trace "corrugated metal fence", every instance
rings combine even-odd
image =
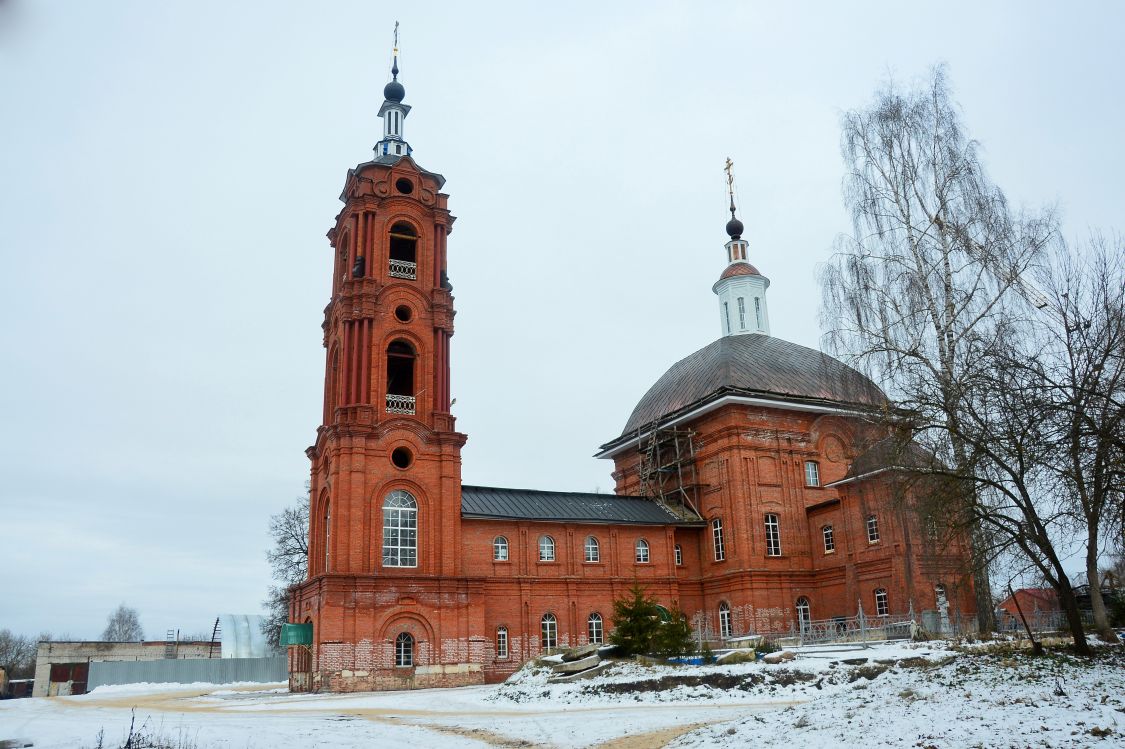
[[[136,683],[184,683],[203,682],[220,684],[236,682],[282,682],[288,679],[286,656],[264,658],[169,659],[145,661],[94,661],[89,664],[88,691],[99,686]]]

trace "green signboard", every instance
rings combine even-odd
[[[311,645],[313,632],[311,623],[299,624],[287,623],[282,625],[279,642],[282,647],[286,647],[294,645]]]

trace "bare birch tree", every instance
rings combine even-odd
[[[276,647],[279,641],[281,626],[289,620],[289,589],[293,585],[306,580],[308,568],[309,498],[307,493],[297,499],[295,504],[270,517],[269,531],[274,545],[265,552],[275,584],[269,587],[267,599],[263,603],[267,610],[267,615],[262,628],[270,644]]]
[[[1004,333],[1022,278],[1040,262],[1045,246],[1057,235],[1052,214],[1022,215],[1010,209],[1001,190],[989,181],[980,162],[977,144],[967,136],[951,98],[944,69],[936,67],[925,87],[905,92],[893,84],[886,85],[869,107],[843,114],[842,150],[846,165],[845,200],[853,216],[853,235],[839,238],[833,260],[822,270],[823,318],[828,349],[865,369],[906,411],[915,414],[920,427],[916,436],[960,477],[974,476],[973,456],[960,435],[971,383],[987,365],[986,355]],[[969,530],[979,627],[983,632],[995,628],[988,564],[994,549],[987,528],[975,521]]]
[[[137,609],[129,607],[122,602],[112,613],[107,616],[107,623],[102,635],[102,640],[109,642],[130,642],[143,640],[144,636],[139,620],[139,615]]]

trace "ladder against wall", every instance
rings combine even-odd
[[[221,657],[221,645],[222,631],[219,617],[217,617],[214,624],[209,649],[208,658],[212,658]]]

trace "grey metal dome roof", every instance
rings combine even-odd
[[[886,397],[874,383],[861,373],[824,353],[777,338],[757,333],[725,336],[676,363],[653,385],[637,404],[622,432],[624,436],[720,395],[741,395],[837,405],[876,407],[886,404]]]

